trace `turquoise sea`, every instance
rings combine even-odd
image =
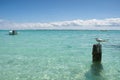
[[[18,35],[8,35],[9,30],[0,30],[0,80],[120,80],[120,30],[101,31],[97,30],[18,30]],[[109,39],[108,42],[102,43],[102,60],[101,64],[93,64],[92,61],[92,46],[97,43],[94,39],[98,37],[104,39]]]

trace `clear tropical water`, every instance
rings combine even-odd
[[[18,35],[8,35],[8,31],[6,30],[1,30],[0,33],[0,80],[120,80],[120,31],[97,31],[91,30],[93,31],[85,30],[34,30],[20,30]],[[94,38],[95,38],[98,37],[105,39],[109,39],[109,41],[105,43],[102,43],[102,63],[100,64],[92,64],[92,47],[96,42]]]

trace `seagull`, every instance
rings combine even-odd
[[[103,42],[107,42],[109,40],[104,40],[100,38],[95,38],[98,43]]]

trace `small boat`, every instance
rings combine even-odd
[[[17,35],[17,31],[15,30],[11,30],[10,32],[9,30],[9,35]]]

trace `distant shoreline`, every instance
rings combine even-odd
[[[62,31],[120,31],[120,30],[111,30],[113,29],[104,30],[92,29],[94,30],[90,29],[0,29],[0,31],[6,30],[4,31],[15,30],[21,30],[19,31],[24,30],[22,31],[27,30],[32,30],[41,31],[39,30],[44,31],[46,30],[47,31],[57,30],[58,31],[64,30]]]

